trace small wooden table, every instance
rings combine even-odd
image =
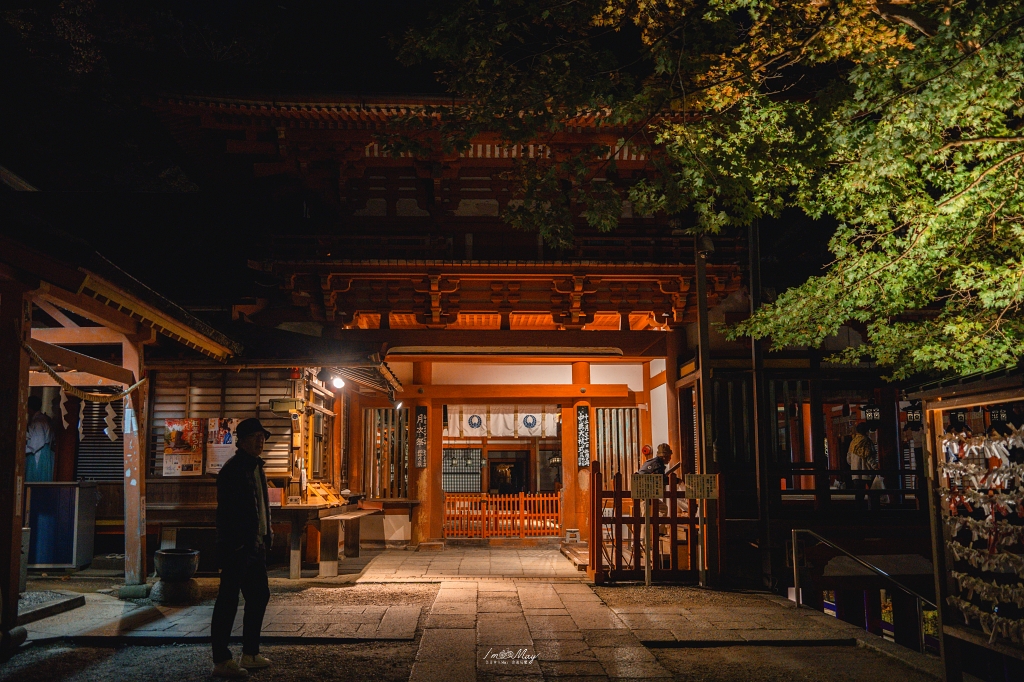
[[[338,575],[338,561],[339,537],[340,525],[344,522],[344,557],[359,557],[360,527],[360,521],[362,517],[384,513],[378,509],[352,508],[337,514],[333,508],[330,516],[320,516],[320,531],[321,535],[319,573],[319,577],[334,577]]]
[[[302,535],[307,524],[312,523],[319,525],[320,512],[324,511],[335,512],[342,508],[336,505],[322,504],[306,504],[302,505],[271,506],[271,517],[273,522],[286,522],[290,525],[289,539],[290,543],[289,570],[289,579],[301,579],[301,566],[302,558],[301,545]]]

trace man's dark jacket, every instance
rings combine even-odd
[[[665,462],[659,457],[655,456],[644,463],[636,473],[643,474],[665,474],[667,468]]]
[[[270,511],[264,467],[264,461],[239,449],[224,465],[217,476],[217,531],[218,545],[222,558],[226,558],[229,554],[243,549],[253,553],[261,543],[268,548],[272,545],[272,534],[270,530]],[[259,473],[267,518],[267,536],[259,538],[259,491],[254,475],[256,469]]]

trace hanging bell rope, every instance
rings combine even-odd
[[[54,379],[66,393],[85,401],[97,403],[111,403],[122,399],[141,387],[146,383],[147,378],[143,378],[135,384],[118,393],[112,394],[86,392],[72,385],[60,376],[58,372],[52,367],[28,344],[23,342],[22,347],[40,366],[50,377]]]

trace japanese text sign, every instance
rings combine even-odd
[[[415,406],[415,421],[414,425],[415,433],[414,445],[415,457],[415,467],[424,469],[427,465],[428,419],[427,414],[429,409],[425,406]]]
[[[590,428],[589,407],[585,405],[579,405],[577,408],[577,435],[578,467],[590,467]]]
[[[637,474],[632,475],[630,483],[630,498],[646,500],[659,499],[664,499],[665,481],[665,476],[662,474]]]
[[[685,477],[685,498],[690,499],[718,499],[718,476],[714,474],[687,474]]]

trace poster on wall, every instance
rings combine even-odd
[[[207,424],[207,451],[206,474],[217,474],[223,466],[236,452],[236,437],[235,432],[240,419],[226,418],[210,418]]]
[[[414,443],[415,455],[415,467],[424,469],[427,465],[427,445],[428,433],[427,406],[415,406],[415,422],[414,427],[415,439]]]
[[[579,405],[577,408],[577,438],[578,460],[578,467],[590,467],[590,428],[589,407],[585,405]]]
[[[202,474],[203,449],[204,442],[203,419],[165,419],[163,466],[163,477],[198,476]]]

